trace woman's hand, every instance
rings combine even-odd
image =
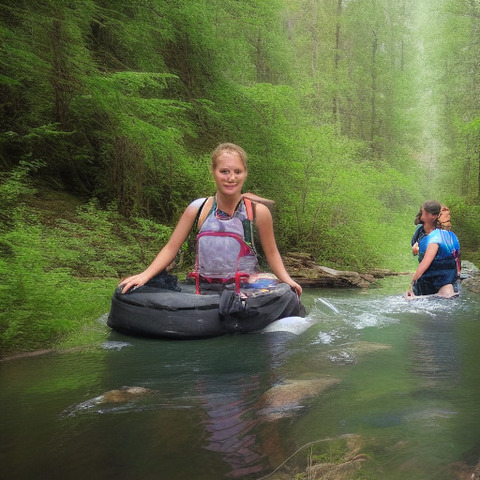
[[[412,252],[414,256],[418,255],[419,251],[419,246],[417,241],[412,247]]]
[[[192,227],[200,205],[202,205],[205,199],[197,199],[192,202],[183,213],[168,242],[160,251],[148,268],[143,273],[128,277],[121,281],[119,285],[123,285],[122,293],[128,292],[132,287],[135,288],[142,286],[159,273],[168,267],[173,261],[177,253],[185,241]]]
[[[302,293],[302,287],[296,282],[292,280],[293,281],[287,283],[291,286],[291,287],[297,294],[300,297]]]
[[[410,300],[416,297],[416,296],[410,288],[404,295],[404,297],[406,300]]]
[[[132,287],[134,289],[142,286],[150,280],[150,277],[143,272],[140,274],[128,277],[120,282],[118,286],[124,286],[121,293],[123,294],[127,293]]]

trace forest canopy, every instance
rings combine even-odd
[[[219,142],[230,141],[242,145],[250,156],[247,189],[275,201],[276,235],[281,249],[310,252],[320,263],[360,269],[374,266],[401,267],[405,261],[414,216],[423,201],[434,197],[449,204],[471,250],[477,247],[466,212],[478,212],[480,175],[479,26],[480,5],[477,0],[401,1],[325,0],[146,0],[135,2],[124,0],[4,0],[0,6],[1,49],[0,54],[0,166],[5,180],[21,171],[34,187],[67,191],[87,201],[95,199],[101,208],[113,208],[125,218],[146,218],[170,227],[190,200],[214,192],[208,171],[209,154]]]

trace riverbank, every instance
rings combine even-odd
[[[292,277],[305,288],[367,288],[376,282],[377,280],[391,276],[397,276],[410,275],[410,272],[395,272],[388,269],[375,268],[364,272],[359,272],[348,270],[341,270],[319,265],[309,253],[288,253],[283,256],[284,264]]]
[[[346,271],[338,270],[320,265],[315,262],[311,255],[304,253],[288,253],[284,258],[285,265],[293,278],[305,288],[368,288],[374,284],[380,279],[389,277],[408,276],[413,274],[413,272],[396,272],[386,269],[374,269],[364,272]],[[480,293],[480,270],[475,264],[465,259],[462,263],[462,273],[461,282],[463,287],[476,293]]]

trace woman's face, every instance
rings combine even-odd
[[[421,217],[420,219],[423,224],[432,225],[434,224],[435,220],[437,220],[439,216],[428,212],[422,206],[421,211]]]
[[[238,155],[234,152],[225,151],[218,156],[215,167],[212,172],[217,188],[217,192],[229,196],[240,194],[247,176],[247,171],[244,164]]]

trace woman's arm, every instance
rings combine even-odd
[[[146,270],[139,274],[128,277],[119,283],[123,286],[122,293],[126,293],[130,288],[142,286],[153,277],[164,270],[174,259],[192,229],[198,210],[204,199],[198,199],[191,203],[186,209],[179,220],[168,242],[161,250]]]
[[[435,243],[430,243],[427,247],[426,251],[423,258],[418,267],[412,279],[412,283],[413,282],[419,279],[425,272],[429,268],[437,253],[439,248],[439,244]]]
[[[300,296],[302,292],[301,286],[292,279],[286,270],[276,244],[273,227],[273,220],[269,209],[265,205],[257,203],[256,206],[256,224],[260,238],[261,244],[268,263],[272,271],[278,279],[290,285],[296,292]]]

